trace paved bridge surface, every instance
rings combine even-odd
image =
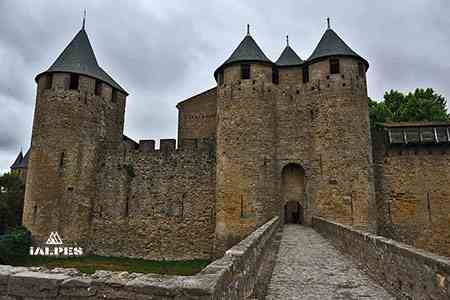
[[[279,250],[269,287],[266,299],[271,300],[280,300],[301,299],[314,300],[343,299],[350,300],[363,299],[368,300],[375,299],[379,300],[394,299],[387,291],[373,281],[355,266],[349,258],[342,255],[326,240],[319,234],[311,228],[298,225],[285,225]]]

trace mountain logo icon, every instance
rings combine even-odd
[[[51,245],[62,245],[63,243],[62,239],[61,238],[58,233],[59,232],[51,232],[49,237],[46,243],[46,244]]]

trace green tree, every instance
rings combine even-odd
[[[395,122],[410,121],[445,121],[449,120],[449,115],[446,108],[446,100],[443,96],[436,93],[430,88],[425,89],[417,89],[413,92],[406,94],[393,90],[385,93],[383,101],[379,102],[374,101],[369,98],[369,112],[372,126],[377,123],[391,121]]]
[[[392,114],[384,102],[376,102],[369,98],[369,112],[371,123],[374,124],[382,122],[386,122],[392,118]]]
[[[6,173],[0,177],[0,234],[4,233],[5,230],[21,225],[21,218],[23,209],[24,193],[25,188],[23,183],[19,176],[13,173]]]

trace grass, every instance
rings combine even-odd
[[[130,273],[134,272],[139,273],[154,273],[172,275],[183,275],[187,276],[196,274],[209,264],[209,261],[205,260],[175,261],[154,261],[141,259],[123,258],[95,256],[72,257],[68,258],[60,258],[40,256],[28,256],[13,262],[17,266],[42,266],[48,268],[77,268],[81,273],[93,274],[96,270],[117,271],[126,271]]]

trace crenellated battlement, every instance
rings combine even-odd
[[[139,140],[139,145],[136,151],[144,153],[165,153],[188,152],[199,153],[207,151],[214,151],[215,143],[213,138],[191,139],[186,138],[181,140],[177,149],[176,144],[176,139],[160,139],[160,146],[158,150],[156,147],[156,141],[152,139],[146,140]]]

